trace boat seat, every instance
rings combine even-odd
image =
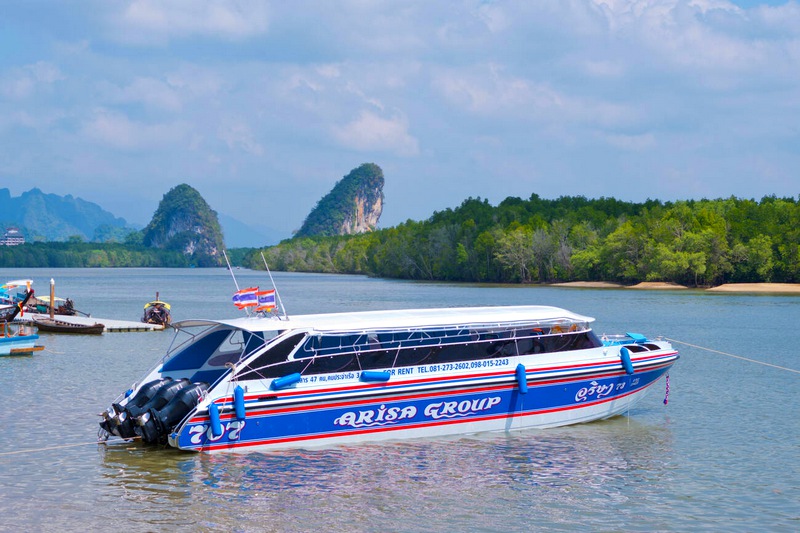
[[[632,339],[635,343],[640,344],[646,342],[647,342],[647,337],[643,335],[638,333],[626,332],[626,335]]]

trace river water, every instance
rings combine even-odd
[[[581,529],[604,531],[800,531],[800,374],[785,369],[800,369],[797,334],[800,311],[799,296],[712,294],[699,291],[653,291],[417,283],[350,276],[273,273],[288,314],[355,310],[447,306],[533,304],[556,305],[594,318],[597,333],[639,332],[709,348],[716,352],[675,343],[682,356],[670,374],[668,405],[664,379],[626,416],[568,428],[263,453],[195,454],[116,441],[97,445],[98,414],[158,359],[172,339],[169,332],[105,333],[101,336],[40,335],[46,350],[28,357],[0,357],[0,531],[251,531],[571,531]],[[137,321],[156,292],[173,306],[173,318],[229,318],[239,313],[229,301],[235,285],[225,269],[0,269],[0,280],[32,278],[38,295],[49,294],[49,279],[56,279],[56,295],[74,299],[76,308],[98,317]],[[271,286],[265,272],[235,270],[239,286]],[[731,355],[762,361],[776,366],[760,365]]]

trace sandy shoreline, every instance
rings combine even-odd
[[[635,289],[663,290],[681,289],[679,290],[688,289],[688,287],[676,283],[668,282],[642,282],[638,284],[630,287],[629,288]]]
[[[603,282],[581,281],[577,281],[573,282],[569,282],[549,284],[552,286],[561,287],[595,288],[625,288],[625,286],[621,284],[610,282]]]
[[[706,289],[705,290],[711,292],[744,293],[773,293],[800,294],[800,284],[776,283],[730,283]],[[564,287],[589,288],[618,288],[652,290],[682,290],[689,289],[689,287],[669,282],[644,282],[631,286],[610,282],[595,282],[577,281],[579,282],[556,283],[551,286]]]
[[[710,292],[746,292],[769,293],[783,293],[800,294],[800,284],[778,283],[730,283],[707,289]]]

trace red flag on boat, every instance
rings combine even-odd
[[[249,307],[254,307],[258,305],[257,295],[258,291],[258,287],[251,287],[249,288],[242,289],[234,293],[232,300],[235,306],[239,309],[243,309]]]
[[[271,311],[276,308],[276,292],[273,288],[273,290],[264,291],[260,291],[256,293],[257,297],[257,304],[256,311]]]

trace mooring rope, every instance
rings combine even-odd
[[[33,448],[4,452],[0,452],[0,457],[28,453],[32,453],[56,450],[68,448],[92,445],[107,445],[107,439],[100,438],[92,442],[86,442],[53,446],[41,448]],[[126,441],[129,443],[142,438],[139,436],[135,436]]]
[[[7,452],[0,452],[0,457],[5,456],[21,454],[55,450],[89,445],[106,444],[102,441],[96,441],[90,442],[86,442],[73,444],[69,444],[40,448],[35,448],[11,451]]]
[[[800,370],[793,369],[745,357],[701,346],[665,337],[664,338],[668,341],[711,352],[742,360],[749,362],[782,370],[794,373],[800,374]]]

